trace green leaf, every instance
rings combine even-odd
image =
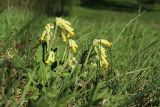
[[[36,57],[37,61],[36,59],[37,62],[42,62],[43,61],[43,57],[42,46],[40,46],[37,48]]]
[[[57,72],[56,74],[61,77],[68,77],[70,74],[67,72]]]

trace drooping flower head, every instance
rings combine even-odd
[[[101,55],[100,58],[100,66],[105,69],[109,69],[108,68],[109,65],[107,60],[105,56]]]
[[[54,27],[54,25],[52,24],[47,24],[44,28],[44,30],[40,38],[40,41],[43,42],[43,41],[47,43],[47,48],[49,46],[50,41],[52,34],[51,29],[55,28]],[[48,50],[49,49],[47,49],[47,50]]]
[[[60,30],[63,41],[66,42],[67,38],[69,38],[73,36],[74,34],[73,28],[71,27],[71,23],[70,22],[65,20],[61,18],[56,18],[56,22],[55,23],[56,25],[59,29]]]
[[[96,54],[96,59],[97,57],[100,63],[100,66],[104,69],[108,69],[109,64],[108,63],[107,59],[106,50],[104,47],[108,47],[111,48],[112,47],[112,43],[107,40],[101,39],[95,39],[93,42],[93,46],[95,47],[95,51],[97,55]]]
[[[94,46],[100,45],[109,47],[110,49],[112,47],[112,43],[107,40],[103,39],[95,39],[93,43]]]
[[[71,50],[74,54],[77,50],[78,46],[74,40],[70,39],[69,40],[69,45],[71,49]]]
[[[107,57],[106,54],[106,49],[100,45],[96,46],[95,47],[95,51],[97,55],[102,55],[106,57]]]
[[[78,62],[77,61],[73,56],[68,62],[68,65],[73,68]]]
[[[50,51],[46,60],[45,59],[45,63],[50,65],[50,64],[54,63],[55,59],[55,53],[52,51]]]
[[[46,40],[47,35],[48,36],[51,36],[51,29],[55,28],[53,27],[55,26],[51,24],[47,24],[44,28],[44,30],[40,38],[41,41]]]

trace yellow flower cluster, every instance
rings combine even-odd
[[[95,39],[93,42],[94,47],[95,45],[95,51],[97,55],[95,56],[99,59],[100,63],[100,66],[105,69],[109,69],[108,68],[109,65],[107,60],[106,49],[103,47],[107,47],[111,48],[112,47],[112,43],[107,40],[101,39]]]
[[[74,40],[70,39],[69,40],[69,45],[73,53],[74,51],[74,53],[77,52],[77,50],[78,46]]]
[[[68,38],[71,38],[74,34],[73,28],[71,27],[71,23],[70,22],[65,20],[61,18],[56,18],[56,22],[55,23],[59,30],[63,40],[65,42],[69,39],[69,44],[70,47],[73,53],[74,51],[74,54],[77,50],[78,46],[75,41],[75,40],[70,39]]]
[[[44,29],[45,29],[42,34],[40,38],[41,43],[43,41],[44,41],[48,44],[46,45],[49,46],[49,44],[52,34],[51,29],[55,28],[53,27],[55,26],[51,24],[47,24]],[[48,48],[47,49],[48,51]]]
[[[71,27],[71,23],[70,22],[65,20],[61,18],[56,18],[56,25],[58,28],[62,37],[63,41],[66,42],[68,38],[72,37],[74,34],[73,28]]]
[[[107,40],[103,39],[96,39],[93,41],[93,45],[97,45],[95,46],[100,45],[101,45],[111,48],[112,47],[112,43]]]
[[[50,51],[48,56],[45,62],[46,64],[50,64],[54,63],[55,59],[55,53],[52,51]]]

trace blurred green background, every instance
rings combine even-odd
[[[9,6],[13,6],[24,10],[29,9],[34,11],[35,12],[40,13],[44,13],[50,15],[54,15],[58,16],[63,15],[67,15],[73,11],[74,9],[74,7],[80,6],[84,6],[89,8],[104,9],[116,10],[123,11],[137,11],[141,5],[142,9],[150,11],[157,10],[157,5],[160,1],[158,0],[0,0],[0,3],[1,11]]]

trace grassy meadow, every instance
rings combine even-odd
[[[37,44],[46,24],[51,23],[55,24],[55,17],[48,17],[47,15],[35,14],[29,11],[20,11],[17,9],[10,7],[0,12],[0,18],[0,93],[0,107],[47,107],[45,106],[53,107],[90,107],[156,107],[160,106],[160,11],[145,11],[140,9],[134,12],[94,9],[83,7],[75,7],[70,16],[62,17],[71,22],[75,33],[72,39],[74,39],[78,45],[77,53],[71,55],[76,58],[77,62],[73,67],[68,67],[67,62],[70,55],[68,44],[63,42],[61,37],[56,34],[56,38],[53,42],[52,48],[56,50],[55,55],[55,62],[51,66],[47,65],[42,62],[42,49],[41,45],[37,46]],[[100,65],[96,58],[93,43],[94,39],[105,39],[112,42],[112,47],[107,49],[106,53],[109,66],[107,70],[101,69]],[[98,66],[93,66],[91,62],[95,62]],[[55,31],[52,32],[55,36]]]

